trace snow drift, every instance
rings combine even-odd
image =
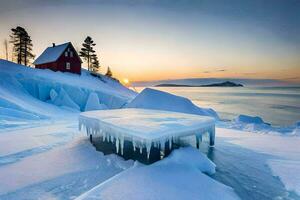
[[[91,190],[78,197],[77,200],[99,199],[104,200],[112,199],[116,200],[121,199],[129,199],[134,200],[145,199],[149,200],[166,199],[180,200],[185,199],[194,200],[204,199],[208,200],[213,199],[238,199],[237,195],[234,193],[233,189],[218,182],[203,173],[204,172],[212,174],[215,170],[215,165],[204,155],[194,148],[189,147],[187,148],[181,148],[172,152],[170,156],[165,159],[148,166],[137,163],[131,168],[115,176],[103,183],[95,187]]]
[[[214,117],[215,119],[219,118],[217,114],[214,110],[205,108],[200,108],[193,104],[189,99],[161,91],[153,89],[147,88],[145,88],[141,93],[137,95],[135,99],[134,99],[124,107],[129,108],[139,108],[152,109],[179,112],[190,114],[194,114]]]

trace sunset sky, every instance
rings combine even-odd
[[[110,66],[115,76],[121,79],[127,78],[131,81],[142,81],[181,78],[225,77],[232,78],[261,78],[280,79],[293,82],[300,82],[300,0],[163,0],[62,0],[23,0],[0,0],[0,57],[4,57],[3,40],[9,39],[10,29],[18,25],[23,26],[32,37],[35,55],[40,55],[45,48],[54,42],[58,44],[64,42],[71,41],[76,48],[80,48],[81,44],[87,35],[91,36],[97,44],[96,49],[99,56],[103,72]]]

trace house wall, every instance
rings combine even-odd
[[[41,69],[50,69],[54,71],[70,72],[72,73],[81,74],[81,61],[77,53],[73,47],[72,45],[69,45],[56,62],[54,62],[43,64],[37,65],[34,67]],[[65,57],[65,51],[68,51],[68,47],[73,53],[73,57],[70,57],[70,53],[68,53],[68,55],[69,56]],[[70,70],[66,69],[66,63],[69,62],[70,64]]]

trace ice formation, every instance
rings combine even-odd
[[[99,135],[103,137],[103,140],[114,142],[118,153],[119,149],[123,155],[124,140],[132,141],[134,149],[139,148],[139,149],[146,148],[148,158],[149,158],[151,147],[154,146],[164,149],[164,145],[167,141],[170,149],[172,146],[172,142],[177,141],[180,137],[192,135],[195,135],[199,143],[202,137],[202,134],[209,133],[210,140],[210,144],[214,146],[215,132],[215,122],[214,118],[203,116],[174,112],[157,110],[128,108],[126,109],[117,109],[105,111],[93,111],[81,113],[79,117],[79,129],[85,127],[88,135]]]
[[[212,109],[206,108],[202,108],[198,107],[192,103],[189,99],[179,96],[175,95],[165,92],[148,88],[146,88],[139,94],[129,103],[124,107],[131,108],[141,108],[161,110],[180,112],[190,114],[194,114],[214,117],[215,119],[219,118],[216,112]]]
[[[86,111],[97,110],[103,110],[108,109],[106,105],[105,104],[101,104],[99,101],[98,95],[96,93],[92,92],[89,96],[84,110]]]
[[[88,99],[91,93],[97,94],[99,101],[110,109],[113,108],[120,108],[135,97],[136,93],[123,86],[118,82],[101,75],[100,78],[91,76],[86,70],[82,69],[82,73],[81,76],[69,73],[55,72],[48,70],[35,69],[3,60],[0,60],[0,74],[1,86],[8,86],[4,89],[9,89],[17,95],[21,93],[28,94],[41,101],[55,104],[77,110],[84,111]],[[104,105],[100,106],[104,109]]]

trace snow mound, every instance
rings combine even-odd
[[[84,110],[86,111],[97,110],[103,110],[108,109],[106,105],[105,104],[101,104],[99,101],[98,95],[96,93],[92,92],[89,96]]]
[[[214,174],[215,172],[216,165],[210,160],[209,160],[205,154],[198,152],[200,151],[195,148],[191,147],[182,147],[182,148],[175,150],[166,158],[165,159],[164,163],[172,163],[180,165],[181,164],[200,170],[202,172],[206,173],[210,175]]]
[[[150,200],[167,199],[180,200],[184,199],[195,200],[204,199],[208,200],[213,199],[239,199],[231,188],[214,180],[201,172],[208,170],[207,166],[211,166],[208,168],[215,168],[212,164],[204,155],[200,156],[196,155],[196,150],[194,151],[190,148],[182,148],[172,152],[172,155],[167,159],[162,160],[151,165],[145,166],[137,163],[131,168],[115,176],[78,197],[77,200],[99,199],[104,200],[112,199],[116,200],[121,199],[129,199],[134,200],[145,199]],[[202,154],[198,150],[197,154]],[[195,156],[195,160],[191,159]]]
[[[217,114],[214,110],[205,108],[200,108],[193,104],[190,100],[186,98],[161,91],[148,88],[145,88],[142,92],[135,97],[132,101],[125,106],[125,107],[130,108],[140,108],[151,109],[171,111],[178,112],[208,116],[214,117],[215,119],[219,119]]]

